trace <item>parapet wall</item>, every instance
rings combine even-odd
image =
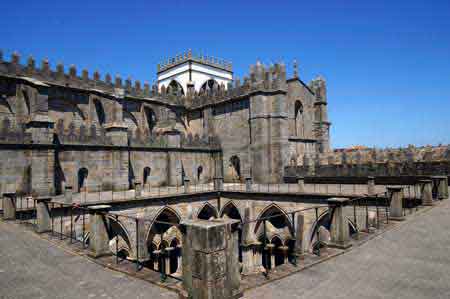
[[[123,98],[128,97],[140,99],[150,99],[168,105],[183,106],[189,109],[195,109],[248,95],[253,92],[260,91],[271,92],[279,90],[286,90],[286,66],[282,63],[277,63],[271,66],[265,66],[259,63],[251,67],[249,77],[244,77],[243,83],[239,78],[235,78],[234,85],[230,83],[226,89],[223,85],[205,92],[188,91],[186,95],[178,94],[169,94],[165,85],[159,90],[156,84],[151,85],[147,82],[133,81],[130,76],[124,80],[118,74],[114,78],[108,73],[102,79],[99,71],[94,71],[90,76],[89,70],[83,69],[80,74],[75,64],[66,69],[62,63],[58,63],[55,70],[51,69],[50,62],[46,59],[41,61],[40,66],[36,65],[35,60],[31,55],[27,60],[25,65],[21,64],[21,56],[14,51],[9,61],[4,60],[2,52],[0,50],[0,75],[11,77],[29,78],[38,82],[54,85],[103,93],[114,97]]]
[[[286,167],[285,172],[285,176],[308,176],[312,175],[319,176],[381,176],[410,175],[436,175],[440,174],[445,175],[450,174],[450,145],[445,146],[434,146],[418,147],[410,146],[406,148],[388,149],[372,149],[341,151],[320,154],[315,157],[308,157],[303,165],[291,166]]]

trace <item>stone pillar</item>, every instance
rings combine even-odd
[[[107,205],[99,205],[95,206],[91,206],[90,209],[93,212],[90,216],[90,240],[89,245],[93,255],[96,258],[101,256],[110,254],[111,252],[109,246],[109,239],[107,227],[107,220],[103,213],[108,212],[111,206]]]
[[[6,220],[15,220],[16,218],[16,193],[3,193],[3,219]]]
[[[289,247],[287,246],[280,246],[278,249],[282,252],[284,259],[284,264],[288,264],[289,260],[288,259],[288,253]]]
[[[42,233],[51,231],[51,212],[49,204],[51,202],[51,198],[49,197],[41,197],[36,199],[36,215],[37,231],[38,233]]]
[[[184,181],[184,193],[188,193],[191,192],[191,180],[187,178],[185,178]]]
[[[403,211],[403,191],[402,187],[387,187],[387,191],[390,202],[390,208],[389,219],[391,220],[395,220],[400,221],[404,220]]]
[[[420,180],[421,188],[421,195],[422,205],[427,206],[431,206],[433,205],[432,190],[432,181],[430,180]]]
[[[217,191],[222,191],[223,189],[223,185],[224,181],[223,177],[214,177],[214,190]]]
[[[169,247],[165,248],[165,267],[165,272],[168,276],[170,273],[170,258],[173,253],[174,253],[174,247]]]
[[[296,219],[295,224],[296,228],[295,229],[295,239],[296,237],[295,245],[295,250],[294,254],[296,254],[297,258],[302,259],[304,259],[303,237],[304,229],[304,215],[301,213],[297,213],[295,219]]]
[[[375,178],[373,176],[369,176],[367,181],[368,195],[374,195],[376,194],[375,185]]]
[[[177,268],[176,273],[180,275],[182,274],[182,249],[181,245],[177,245],[178,250],[177,263]]]
[[[344,213],[344,206],[348,199],[349,198],[329,198],[328,201],[329,207],[334,209],[330,232],[331,236],[331,242],[328,246],[342,249],[346,249],[352,246],[350,242],[350,238],[349,225],[348,221]]]
[[[268,262],[270,259],[270,266],[268,265],[266,265],[268,269],[272,269],[275,268],[275,258],[274,251],[275,245],[271,243],[267,243],[269,244],[266,244],[267,254],[269,258],[268,257]]]
[[[112,191],[119,191],[128,190],[128,181],[129,161],[128,152],[120,149],[115,149],[110,152],[112,159],[111,163],[112,167],[111,172],[115,173],[112,177]],[[114,121],[104,125],[106,132],[106,137],[111,141],[113,145],[118,146],[123,146],[123,147],[128,145],[128,127],[122,121],[116,122]],[[116,108],[115,113],[120,114],[122,109]],[[116,119],[119,115],[117,115],[113,117]]]
[[[135,196],[136,197],[140,197],[142,194],[142,183],[140,182],[134,182]]]
[[[213,221],[201,220],[186,220],[182,223],[184,232],[183,235],[183,284],[190,297],[194,299],[212,299],[239,298],[243,295],[239,292],[240,278],[238,257],[236,254],[238,246],[238,231],[234,228],[238,221],[226,219],[217,219]]]
[[[432,176],[433,188],[434,189],[437,191],[437,199],[441,200],[447,198],[448,196],[448,180],[447,176]]]
[[[64,199],[65,203],[72,204],[73,202],[73,187],[71,185],[67,185],[65,186],[64,195]]]
[[[251,177],[247,177],[245,178],[246,192],[251,192],[252,190],[252,179]]]
[[[263,253],[262,243],[259,241],[255,241],[254,245],[253,243],[254,251],[254,257],[253,262],[255,269],[261,268],[262,266],[262,251]]]
[[[304,193],[305,191],[305,187],[304,178],[303,176],[299,176],[297,179],[298,189],[299,187],[299,193]]]
[[[153,252],[153,258],[154,256],[153,262],[153,266],[155,271],[160,271],[160,266],[159,266],[161,250],[156,250],[154,251]]]

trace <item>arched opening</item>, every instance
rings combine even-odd
[[[102,104],[98,99],[94,99],[94,104],[97,117],[99,124],[101,125],[105,124],[106,120],[105,112]]]
[[[303,106],[301,102],[300,101],[296,101],[295,104],[294,123],[295,135],[300,137],[304,137],[304,132],[303,113]]]
[[[199,183],[203,172],[203,168],[200,164],[200,166],[198,166],[197,171],[197,180]]]
[[[174,210],[168,207],[165,207],[158,213],[150,228],[147,238],[147,245],[150,255],[150,260],[146,265],[156,271],[165,271],[166,274],[179,273],[181,270],[181,244],[179,240],[181,240],[181,233],[177,226],[180,222],[180,218]]]
[[[107,217],[107,218],[109,224],[108,231],[109,243],[109,247],[112,253],[117,255],[123,259],[127,258],[130,254],[131,250],[131,245],[127,230],[125,228],[121,222],[112,217]]]
[[[238,156],[234,155],[230,158],[229,163],[230,161],[230,166],[232,169],[232,175],[233,179],[237,181],[241,181],[241,169],[240,160]]]
[[[157,120],[155,112],[151,108],[147,107],[144,107],[144,113],[148,130],[151,135],[154,128],[156,125]]]
[[[286,213],[281,208],[274,204],[272,204],[263,211],[258,218],[255,228],[255,233],[258,237],[259,241],[266,244],[266,246],[261,253],[262,265],[267,269],[269,269],[284,263],[287,258],[286,254],[293,251],[293,248],[284,246],[282,240],[293,239],[292,231],[293,232],[292,224]],[[288,246],[293,246],[294,243],[287,242]]]
[[[204,83],[201,87],[200,89],[200,93],[210,92],[211,91],[215,89],[217,90],[221,87],[220,86],[217,81],[213,79],[210,79]]]
[[[242,218],[239,211],[235,205],[232,201],[231,201],[226,204],[222,210],[221,215],[222,218],[226,217],[231,219],[238,220],[242,223]],[[238,252],[239,262],[243,262],[242,247],[238,246]],[[238,230],[238,244],[242,244],[242,230],[240,227]]]
[[[143,170],[143,185],[145,185],[149,183],[150,174],[151,172],[151,168],[149,167],[145,167]]]
[[[217,212],[217,211],[211,204],[207,203],[202,207],[202,208],[198,214],[197,218],[199,219],[208,220],[213,219],[218,217]]]
[[[88,173],[88,172],[87,168],[82,167],[84,168],[79,169],[78,174],[78,191],[81,192],[85,190],[87,181]]]
[[[169,83],[169,84],[167,88],[167,93],[171,95],[184,95],[184,91],[182,86],[177,81],[173,80]]]

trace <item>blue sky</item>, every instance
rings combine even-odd
[[[450,143],[450,1],[336,1],[115,1],[50,1],[46,0],[30,1],[3,1],[0,22],[0,47],[8,57],[15,49],[24,57],[32,54],[38,61],[47,56],[53,68],[59,61],[68,66],[73,63],[80,69],[99,70],[103,76],[107,72],[150,82],[155,80],[156,64],[165,57],[171,56],[190,48],[205,54],[232,60],[236,75],[241,77],[248,72],[248,67],[258,59],[266,63],[283,60],[290,70],[295,57],[299,62],[300,76],[307,83],[319,73],[326,78],[328,86],[329,114],[332,124],[331,137],[334,148],[360,144],[377,147]]]

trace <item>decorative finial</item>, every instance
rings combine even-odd
[[[293,63],[294,75],[293,73],[294,77],[294,78],[298,78],[298,66],[297,61],[298,60],[294,59]]]

